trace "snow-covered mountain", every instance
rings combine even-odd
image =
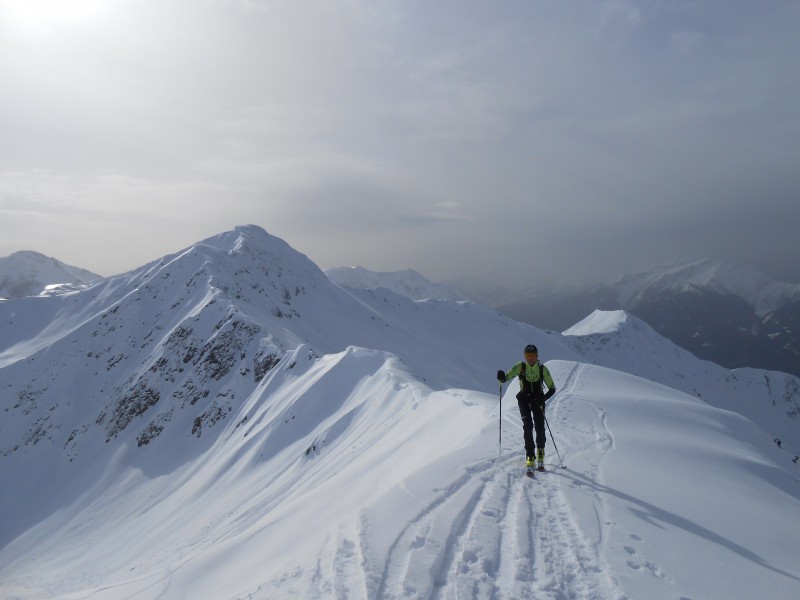
[[[20,251],[5,257],[0,258],[0,297],[12,298],[37,295],[43,293],[58,293],[72,290],[89,283],[99,280],[100,276],[84,269],[67,265],[60,261],[36,252],[28,251]]]
[[[787,440],[782,450],[774,444],[769,415],[786,415],[788,404],[771,403],[766,388],[747,378],[710,379],[699,398],[669,386],[670,378],[703,379],[707,374],[690,353],[680,354],[641,323],[630,329],[627,315],[596,315],[565,336],[518,323],[477,304],[439,300],[413,301],[385,289],[355,290],[332,283],[309,259],[255,226],[218,235],[132,272],[106,279],[70,295],[21,298],[0,303],[0,412],[0,598],[515,598],[754,598],[795,598],[800,592],[800,487]],[[528,342],[536,342],[559,387],[547,412],[566,470],[548,445],[550,471],[534,482],[521,476],[521,435],[514,383],[507,385],[500,404],[494,371],[511,367]],[[710,405],[748,388],[761,414],[760,427],[742,415]]]
[[[568,339],[572,339],[575,349],[593,363],[651,380],[700,398],[712,406],[733,411],[745,416],[781,441],[781,445],[794,454],[800,454],[800,379],[786,373],[749,368],[729,370],[709,361],[698,360],[695,356],[660,335],[646,323],[625,311],[602,311],[598,310],[564,332]]]
[[[564,294],[542,295],[501,307],[502,312],[522,321],[562,330],[595,309],[612,310],[622,309],[640,317],[662,335],[699,357],[730,368],[757,367],[787,372],[800,377],[800,284],[781,283],[755,270],[705,259],[700,262],[660,268],[647,272],[624,276],[615,283]]]
[[[648,272],[624,276],[611,287],[621,306],[625,307],[637,305],[653,295],[676,294],[695,289],[705,289],[719,294],[737,297],[753,309],[758,316],[762,317],[790,303],[800,302],[800,284],[781,283],[754,269],[706,259],[699,262],[667,266]]]
[[[492,391],[496,364],[485,364],[487,356],[510,364],[524,345],[541,334],[533,327],[520,325],[481,305],[433,300],[415,302],[383,289],[373,291],[344,289],[330,281],[308,258],[261,229],[250,226],[227,232],[126,274],[111,277],[72,295],[21,298],[0,303],[0,382],[4,413],[0,425],[0,457],[15,457],[16,476],[42,461],[68,462],[131,445],[143,450],[131,455],[136,464],[166,455],[178,462],[207,448],[213,441],[215,428],[222,429],[242,402],[252,394],[263,378],[287,353],[305,345],[309,360],[356,346],[381,349],[399,356],[420,380],[440,390],[455,387]],[[54,491],[69,483],[74,469],[67,468],[41,483],[47,491],[26,504],[28,513],[42,515],[53,508]],[[541,340],[544,352],[575,357],[563,339]],[[7,495],[0,499],[0,513],[9,512],[18,499]],[[6,536],[22,530],[24,523],[20,518],[3,532]]]
[[[396,272],[375,272],[359,266],[352,267],[338,267],[325,270],[325,274],[333,281],[341,285],[357,289],[373,289],[384,288],[413,300],[421,300],[430,298],[454,301],[462,301],[467,299],[457,292],[442,284],[432,282],[416,271],[410,269]]]

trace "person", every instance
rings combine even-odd
[[[497,378],[501,384],[515,377],[519,377],[520,385],[520,392],[516,395],[523,425],[523,433],[526,456],[526,467],[532,467],[538,459],[538,470],[543,471],[546,439],[545,430],[545,404],[557,391],[551,375],[547,367],[541,364],[538,359],[538,349],[534,344],[528,344],[524,350],[524,361],[517,363],[506,373],[501,370],[497,371]],[[542,383],[547,386],[548,392],[544,392]],[[534,429],[536,434],[535,441],[533,435]]]

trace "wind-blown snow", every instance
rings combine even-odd
[[[772,442],[772,432],[736,412],[714,406],[669,384],[674,379],[723,395],[753,382],[717,380],[717,373],[687,353],[682,356],[629,314],[597,315],[576,335],[547,334],[469,302],[412,301],[385,290],[346,290],[330,282],[309,260],[258,228],[244,227],[207,240],[169,257],[68,296],[15,299],[0,304],[0,440],[0,598],[223,598],[550,598],[554,599],[797,598],[800,594],[800,482],[790,456]],[[523,475],[521,431],[513,381],[505,386],[501,404],[494,371],[511,367],[527,342],[536,342],[559,388],[548,406],[548,419],[566,469],[548,443],[548,472],[531,481]],[[758,408],[772,416],[786,414],[784,405]],[[640,359],[628,344],[642,344]],[[592,364],[617,361],[619,369]]]

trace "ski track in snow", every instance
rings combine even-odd
[[[381,573],[375,573],[374,562],[369,560],[368,536],[362,523],[353,532],[341,531],[324,545],[315,579],[315,591],[320,597],[349,598],[429,598],[433,600],[534,598],[562,600],[626,599],[599,555],[600,545],[590,543],[578,523],[562,488],[572,482],[560,474],[557,467],[530,480],[525,475],[519,451],[471,465],[463,476],[445,489],[405,527],[390,548]],[[604,453],[613,446],[613,440],[600,419],[600,430],[588,432],[592,451]],[[560,403],[580,396],[580,365],[569,376],[562,390]]]
[[[342,600],[363,598],[367,597],[366,588],[363,572],[363,558],[360,543],[349,536],[345,530],[340,529],[336,536],[328,538],[318,562],[317,570],[312,579],[312,586],[316,592],[315,597]]]

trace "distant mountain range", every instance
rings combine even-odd
[[[575,292],[540,295],[498,307],[501,312],[521,321],[560,331],[567,328],[594,309],[611,310],[623,309],[641,318],[662,335],[701,358],[712,361],[729,368],[754,367],[781,371],[800,376],[800,285],[780,282],[754,270],[709,260],[665,267],[638,274],[626,275],[613,284],[596,286]]]
[[[373,289],[384,288],[414,300],[421,300],[430,298],[454,301],[462,301],[467,299],[454,290],[442,284],[432,282],[416,271],[411,269],[393,272],[375,272],[359,266],[352,267],[339,267],[327,269],[324,272],[331,280],[338,284],[357,289]]]
[[[0,259],[0,298],[13,298],[38,295],[50,291],[55,286],[75,287],[84,285],[102,278],[98,275],[87,270],[68,265],[58,260],[33,251],[20,251]]]
[[[658,333],[701,358],[729,368],[754,367],[786,372],[800,377],[800,284],[779,282],[758,271],[710,260],[654,268],[646,272],[625,275],[616,282],[572,291],[538,295],[496,307],[503,313],[517,320],[552,330],[563,331],[596,309],[607,310],[625,310],[645,321]],[[76,290],[103,277],[36,252],[22,251],[0,259],[0,298],[58,294]],[[411,269],[393,272],[377,272],[356,266],[331,268],[323,271],[330,281],[352,289],[376,290],[382,288],[413,300],[434,299],[465,301],[465,296],[446,285],[433,282]]]

